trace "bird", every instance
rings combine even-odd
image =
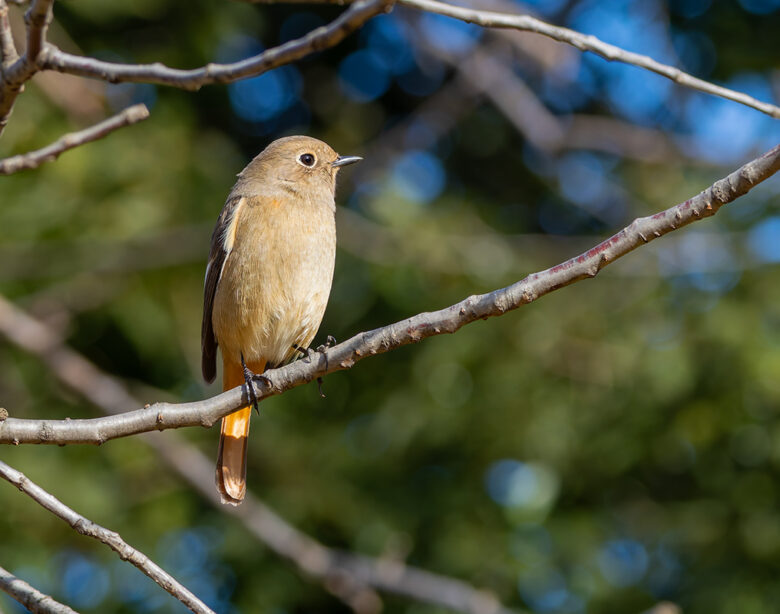
[[[246,383],[251,404],[222,418],[215,482],[223,503],[239,506],[246,494],[247,445],[252,406],[257,406],[251,380],[260,377],[265,370],[283,365],[307,351],[320,325],[329,297],[334,271],[336,243],[335,205],[336,176],[341,168],[362,160],[360,156],[340,156],[327,143],[308,136],[292,136],[274,140],[241,171],[220,213],[212,235],[204,286],[204,301],[201,334],[202,375],[207,383],[213,382],[217,372],[217,349],[220,348],[223,366],[223,391]]]

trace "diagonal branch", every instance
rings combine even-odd
[[[532,274],[510,286],[482,295],[471,296],[456,304],[438,311],[419,314],[405,320],[371,331],[361,333],[334,347],[283,367],[265,372],[263,382],[253,384],[258,399],[276,395],[330,373],[351,368],[359,360],[437,335],[455,332],[465,325],[478,320],[502,315],[560,288],[597,275],[602,268],[644,244],[697,220],[714,215],[722,206],[736,199],[780,170],[780,144],[758,158],[748,163],[689,200],[654,215],[638,219],[611,237],[582,254],[544,271]],[[202,401],[178,404],[160,403],[111,417],[82,420],[30,420],[9,418],[0,423],[0,443],[19,443],[62,444],[83,443],[100,444],[108,440],[144,432],[189,426],[211,427],[215,422],[248,402],[246,391],[242,386]],[[3,332],[21,346],[40,349],[50,343],[31,318],[26,330],[21,326]],[[13,306],[0,304],[0,317]]]
[[[186,70],[170,68],[160,63],[150,64],[124,64],[101,61],[97,59],[69,54],[52,45],[47,45],[44,49],[39,63],[41,68],[87,77],[105,80],[112,83],[125,82],[145,82],[172,86],[188,90],[197,90],[207,84],[228,83],[257,75],[299,59],[313,52],[324,50],[337,44],[371,18],[392,8],[394,0],[359,0],[328,25],[317,28],[304,36],[268,50],[258,55],[230,64],[219,64],[211,63],[201,68]]]
[[[368,601],[365,586],[467,614],[521,614],[517,611],[504,607],[491,592],[480,590],[463,581],[433,573],[389,558],[376,558],[327,547],[288,523],[260,500],[248,492],[241,507],[224,506],[213,485],[213,461],[191,445],[178,440],[151,438],[147,441],[189,484],[216,508],[242,522],[250,532],[280,556],[289,560],[308,575],[322,580],[325,586],[355,610],[372,609],[357,607],[360,601]]]
[[[241,507],[224,507],[213,486],[213,461],[173,432],[162,439],[149,434],[141,435],[143,441],[148,445],[196,491],[219,511],[230,514],[245,526],[249,532],[279,556],[293,563],[303,575],[320,580],[327,589],[358,613],[378,612],[382,604],[373,589],[452,609],[465,614],[520,614],[503,606],[492,593],[474,587],[465,582],[417,568],[389,558],[375,558],[329,548],[288,523],[259,499],[248,493]],[[0,297],[0,332],[18,346],[40,359],[60,381],[106,413],[117,413],[138,403],[122,381],[105,373],[65,344],[51,330]],[[0,407],[0,423],[8,413]]]
[[[58,602],[29,584],[18,578],[0,566],[0,590],[5,592],[34,614],[79,614],[67,606]]]
[[[0,477],[11,483],[46,509],[65,521],[75,530],[83,535],[91,537],[105,544],[117,553],[121,559],[130,562],[193,612],[197,614],[216,614],[185,587],[152,561],[144,554],[126,543],[117,533],[100,526],[77,513],[15,469],[0,460]]]
[[[582,51],[590,51],[610,61],[616,61],[640,67],[656,73],[684,86],[737,102],[755,109],[780,120],[780,107],[754,98],[746,94],[719,86],[686,73],[675,67],[661,63],[645,55],[627,51],[616,46],[606,43],[591,35],[586,35],[570,29],[549,24],[528,15],[518,15],[460,7],[435,0],[398,0],[399,4],[425,11],[440,14],[485,27],[508,28],[537,33],[573,46]]]
[[[55,160],[59,155],[68,150],[102,138],[117,129],[143,121],[149,117],[149,112],[145,104],[138,104],[127,108],[121,112],[99,123],[80,131],[66,134],[53,143],[41,149],[3,159],[0,159],[0,175],[8,175],[24,169],[34,169],[46,162]]]

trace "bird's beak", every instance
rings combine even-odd
[[[360,161],[364,158],[357,156],[339,156],[335,161],[331,162],[331,167],[340,167],[352,164]]]

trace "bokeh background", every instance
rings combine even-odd
[[[0,291],[146,400],[195,400],[215,394],[199,375],[199,335],[203,278],[210,231],[237,172],[272,139],[288,134],[308,133],[366,161],[342,173],[338,195],[340,243],[333,292],[317,343],[330,334],[340,339],[510,283],[577,254],[633,220],[683,201],[780,140],[779,122],[738,104],[686,90],[646,71],[604,60],[532,34],[488,30],[398,7],[330,51],[246,81],[191,93],[147,85],[109,85],[56,75],[39,75],[20,98],[0,147],[0,155],[24,152],[139,100],[151,107],[152,119],[65,154],[58,162],[0,180]],[[406,562],[492,590],[506,606],[539,613],[637,613],[668,599],[688,612],[775,613],[780,589],[780,182],[776,177],[710,219],[654,242],[604,270],[596,279],[564,289],[516,312],[362,362],[355,369],[326,377],[324,401],[311,384],[265,402],[253,423],[249,457],[249,489],[289,521],[327,545]],[[215,510],[135,438],[95,447],[4,447],[2,458],[89,518],[118,531],[222,613],[346,612],[346,606],[250,536],[243,525]],[[525,3],[478,0],[474,6],[535,14],[771,102],[780,100],[780,3],[776,0],[559,0]],[[107,59],[187,67],[241,58],[300,35],[338,15],[339,7],[162,0],[57,2],[51,40],[68,50]],[[0,564],[82,612],[178,612],[184,609],[139,572],[3,483],[0,487]],[[37,360],[0,339],[0,402],[14,417],[92,417],[101,413],[59,384]],[[216,454],[217,430],[190,429],[177,433],[211,456]],[[419,614],[444,611],[409,600],[383,595],[385,611]],[[0,594],[0,610],[22,611]],[[11,7],[18,28],[22,10]]]

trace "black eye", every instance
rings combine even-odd
[[[315,156],[310,153],[303,153],[299,158],[300,162],[305,166],[311,167],[315,164],[316,160]]]

